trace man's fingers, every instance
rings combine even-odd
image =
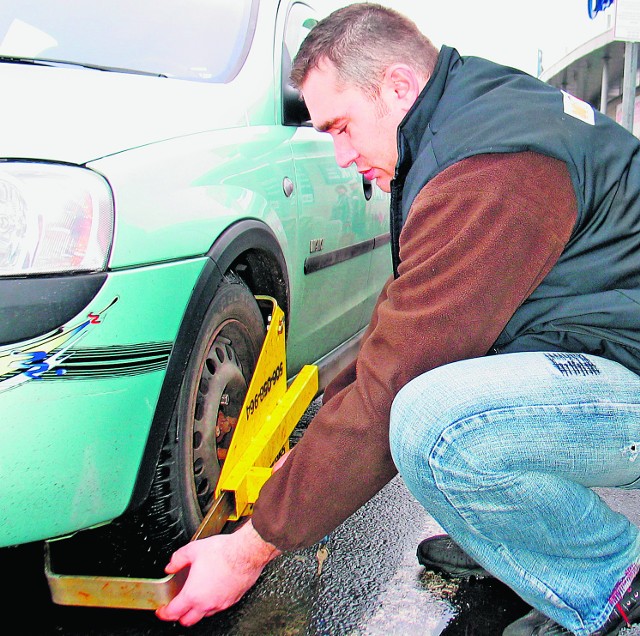
[[[174,552],[169,562],[165,567],[165,572],[168,574],[174,574],[178,571],[186,567],[191,565],[192,562],[187,549],[188,545]]]
[[[194,609],[183,609],[185,610],[172,609],[167,605],[156,610],[156,616],[162,620],[169,621],[177,621],[184,626],[191,626],[195,624],[204,617],[214,615],[217,611],[211,611],[204,613],[202,611]]]
[[[208,607],[203,610],[203,604],[197,599],[189,596],[188,592],[182,591],[166,605],[161,607],[156,610],[156,616],[162,620],[169,621],[177,621],[186,626],[193,625],[205,616],[212,616],[220,610]]]
[[[178,594],[165,606],[158,609],[155,614],[162,620],[177,621],[186,626],[192,625],[204,617],[226,609],[238,601],[257,580],[265,565],[280,553],[276,548],[262,539],[248,521],[234,533],[226,535],[218,535],[193,541],[176,551],[164,570],[170,574],[189,567],[188,575],[184,585]]]
[[[169,609],[169,605],[164,605],[166,606],[162,606],[155,611],[156,616],[162,620],[169,621],[177,620]]]
[[[281,457],[275,463],[272,468],[272,472],[276,472],[287,460],[291,451],[292,450],[289,450]]]
[[[184,595],[180,593],[166,605],[161,607],[156,610],[156,614],[161,620],[175,621],[179,620],[183,615],[187,613],[191,606],[191,604],[183,601]]]
[[[195,624],[200,621],[204,616],[212,614],[205,614],[195,609],[191,609],[184,615],[179,619],[180,624],[187,627],[191,626]]]

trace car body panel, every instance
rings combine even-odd
[[[288,200],[282,192],[282,180],[294,172],[288,140],[292,132],[281,127],[262,126],[201,134],[135,149],[128,152],[89,163],[89,167],[108,177],[114,194],[117,216],[116,233],[109,264],[112,270],[143,264],[206,254],[221,231],[240,218],[254,218],[264,220],[272,229],[280,241],[286,241],[285,225],[296,225],[295,200]]]
[[[210,130],[246,126],[246,114],[238,108],[236,99],[230,100],[226,86],[74,68],[62,68],[0,63],[0,81],[5,95],[20,96],[4,101],[0,121],[3,157],[58,161],[79,164],[151,143]],[[29,121],[28,134],[15,122]],[[175,111],[184,112],[185,117],[175,118]]]
[[[122,513],[130,499],[171,350],[184,315],[177,308],[185,308],[206,260],[202,258],[175,264],[155,266],[111,274],[103,287],[86,309],[55,333],[0,348],[0,401],[4,415],[2,423],[3,443],[0,447],[0,472],[3,507],[0,516],[0,536],[4,545],[62,534],[110,520]],[[35,357],[34,352],[44,352],[48,355]]]

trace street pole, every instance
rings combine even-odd
[[[606,115],[608,106],[609,80],[609,56],[605,55],[603,58],[603,64],[601,82],[601,88],[600,111],[601,112]]]
[[[622,115],[622,126],[633,133],[636,87],[636,80],[638,64],[638,42],[626,41],[625,46],[624,75],[623,80]]]

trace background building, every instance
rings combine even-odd
[[[599,31],[589,39],[554,61],[549,65],[545,64],[545,55],[542,51],[542,67],[539,75],[541,79],[586,101],[618,122],[622,123],[622,106],[625,54],[625,42],[615,38],[615,22],[616,14],[613,6],[597,18],[591,31]],[[635,136],[640,136],[640,103],[636,96],[633,128]],[[636,87],[639,80],[636,73]]]

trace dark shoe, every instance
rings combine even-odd
[[[426,568],[437,573],[453,577],[467,577],[471,576],[482,577],[491,575],[474,560],[463,551],[461,547],[457,544],[447,535],[437,535],[423,540],[419,545],[417,551],[418,562]]]
[[[591,636],[612,636],[617,635],[621,628],[640,622],[640,574],[637,574],[633,580],[630,586],[616,605],[603,626]]]
[[[616,636],[623,627],[629,627],[633,624],[640,622],[640,573],[634,579],[620,601],[616,605],[603,626],[591,634],[591,636]],[[531,612],[508,626],[503,632],[503,636],[558,636],[572,634],[552,620],[536,610],[532,610]]]
[[[570,632],[548,617],[537,610],[532,610],[531,612],[507,626],[503,632],[502,636],[557,636],[570,635]]]

